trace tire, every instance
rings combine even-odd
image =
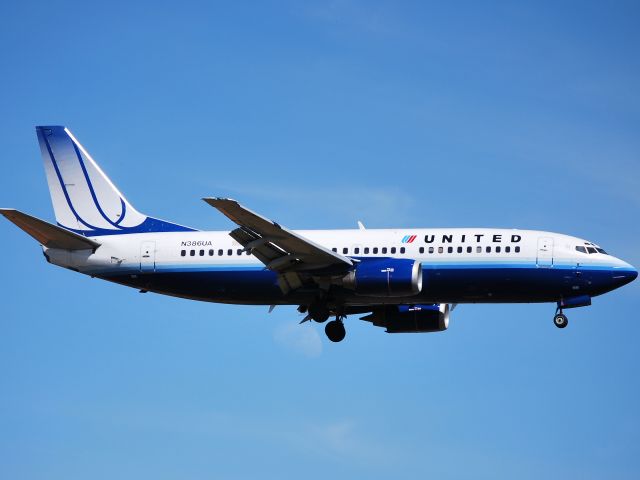
[[[563,314],[556,314],[554,318],[554,323],[556,327],[560,328],[564,328],[568,325],[568,321],[567,317]]]
[[[341,341],[345,338],[346,334],[346,330],[342,321],[333,320],[333,321],[327,323],[325,327],[325,332],[329,340],[336,343]]]
[[[330,315],[330,311],[326,306],[322,305],[315,304],[311,304],[308,309],[308,313],[315,322],[319,323],[323,323],[328,319]]]

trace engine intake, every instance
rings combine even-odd
[[[413,260],[405,259],[381,258],[379,259],[364,259],[355,266],[357,267],[343,278],[343,286],[354,291],[356,295],[369,296],[396,297],[418,295],[422,289],[422,268],[420,263]]]
[[[446,330],[449,325],[449,315],[450,313],[448,304],[436,304],[434,305],[416,305],[410,306],[406,305],[388,306],[382,309],[375,311],[370,315],[362,318],[364,320],[371,321],[375,326],[386,327],[387,333],[419,333],[438,332]]]

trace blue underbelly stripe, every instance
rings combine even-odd
[[[439,270],[485,270],[490,271],[495,270],[514,269],[538,271],[573,271],[577,269],[581,271],[598,271],[625,272],[630,270],[622,267],[591,265],[583,265],[577,268],[573,265],[555,265],[548,267],[540,267],[533,263],[452,263],[443,262],[436,264],[423,262],[422,267],[427,273]],[[154,272],[148,272],[144,274],[155,273],[176,273],[207,272],[217,273],[228,272],[251,272],[266,271],[265,267],[261,264],[172,264],[156,264]],[[84,273],[102,275],[119,275],[140,274],[139,264],[127,265],[129,266],[88,269]]]

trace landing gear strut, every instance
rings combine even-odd
[[[329,340],[333,342],[339,342],[343,340],[346,336],[346,332],[342,318],[344,317],[337,316],[335,320],[328,322],[325,327],[325,332]]]
[[[556,327],[561,328],[565,328],[568,324],[568,318],[563,314],[562,310],[559,306],[556,311],[556,313],[554,317],[554,323]]]

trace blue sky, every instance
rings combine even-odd
[[[446,3],[357,1],[301,2],[59,2],[4,2],[0,7],[1,134],[4,174],[0,178],[1,203],[52,220],[53,216],[33,127],[37,124],[67,124],[139,211],[203,229],[231,229],[231,223],[199,199],[204,196],[230,196],[291,228],[352,228],[360,219],[369,227],[489,226],[543,229],[584,236],[638,267],[640,196],[640,35],[638,2],[450,2]],[[640,470],[638,320],[640,282],[595,300],[592,307],[570,311],[570,327],[561,332],[552,325],[553,305],[461,305],[454,313],[449,331],[439,334],[393,336],[349,318],[347,340],[339,345],[328,344],[319,325],[300,325],[294,308],[233,307],[161,297],[90,279],[46,264],[36,243],[6,221],[2,226],[2,312],[0,328],[0,477],[25,479],[146,478],[166,479],[337,478],[637,478]]]

